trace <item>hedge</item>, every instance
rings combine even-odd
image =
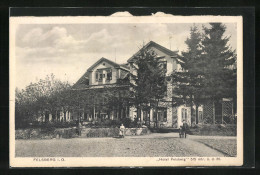
[[[82,128],[81,131],[81,136],[78,136],[78,131],[76,127],[72,128],[50,128],[44,129],[40,128],[36,129],[24,129],[16,130],[15,134],[15,138],[18,139],[45,139],[60,138],[64,138],[85,137],[117,137],[119,134],[119,128]],[[128,136],[139,135],[143,135],[150,134],[150,130],[147,128],[126,128],[125,131],[125,135]]]

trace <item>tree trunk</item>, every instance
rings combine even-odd
[[[199,122],[198,115],[198,105],[196,105],[196,124],[200,123]]]

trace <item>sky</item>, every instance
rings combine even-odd
[[[196,25],[202,32],[202,24],[209,28],[209,24],[174,23],[124,24],[91,24],[20,24],[16,29],[15,43],[16,43],[15,53],[16,69],[16,87],[23,89],[32,82],[35,82],[53,73],[55,77],[63,81],[67,81],[72,85],[85,73],[88,68],[102,57],[104,57],[120,64],[125,62],[134,54],[139,50],[143,43],[147,43],[151,40],[173,51],[177,50],[180,52],[187,49],[185,41],[189,35],[191,26]],[[226,23],[226,29],[225,36],[230,36],[230,45],[232,49],[236,49],[236,23]]]

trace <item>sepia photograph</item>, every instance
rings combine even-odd
[[[174,166],[242,166],[243,160],[243,79],[242,17],[224,16],[174,16],[161,13],[157,13],[150,16],[133,16],[127,12],[122,12],[106,17],[10,17],[10,166],[15,167],[93,167]]]

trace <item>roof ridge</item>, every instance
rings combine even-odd
[[[179,50],[173,51],[171,50],[166,48],[166,47],[163,46],[159,44],[154,41],[150,40],[152,41],[149,41],[148,43],[143,46],[143,48],[147,48],[148,46],[153,44],[158,47],[164,50],[169,53],[174,53],[175,55],[178,51]],[[140,52],[141,49],[139,49],[136,53],[131,56],[127,61],[128,62],[136,55]]]

